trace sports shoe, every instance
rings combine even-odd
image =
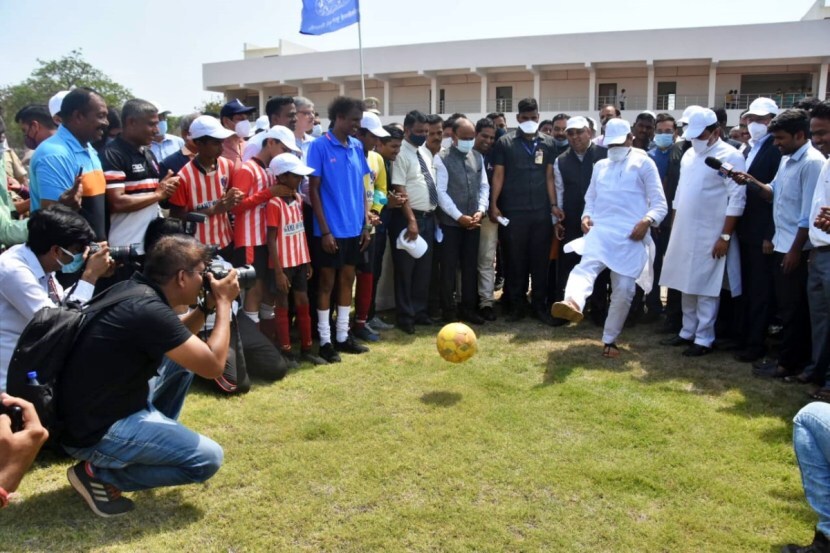
[[[88,465],[87,461],[81,461],[67,470],[67,476],[70,483],[86,502],[94,513],[102,517],[111,517],[126,514],[134,509],[134,504],[132,500],[121,496],[121,491],[114,486],[103,482],[91,476],[87,469]]]
[[[376,342],[380,340],[380,336],[367,326],[353,330],[352,333],[355,337],[365,342]]]
[[[300,352],[299,361],[309,363],[315,365],[323,365],[328,364],[328,361],[322,357],[314,354],[311,350],[304,350]]]
[[[298,360],[298,356],[291,350],[279,350],[286,364],[286,368],[289,370],[293,370],[299,367]]]
[[[344,341],[340,342],[335,340],[334,347],[336,351],[353,354],[361,354],[369,351],[369,348],[357,343],[354,338],[350,333]]]
[[[794,544],[789,544],[782,548],[782,553],[830,553],[830,541],[820,532],[816,529],[813,542],[809,545],[801,546]]]
[[[367,322],[367,326],[370,326],[373,331],[393,330],[396,327],[383,321],[380,317],[376,315]]]
[[[341,362],[341,358],[335,349],[333,344],[330,342],[320,346],[319,351],[319,356],[328,363],[337,363]]]

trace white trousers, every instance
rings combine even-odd
[[[613,344],[621,332],[629,311],[636,289],[635,279],[611,271],[610,277],[612,289],[611,299],[603,331],[603,344]],[[565,289],[565,298],[573,300],[579,307],[581,312],[584,308],[586,300],[592,293],[595,279],[607,266],[598,260],[582,260],[570,273]]]
[[[687,294],[683,293],[681,299],[681,305],[683,316],[682,327],[679,336],[687,340],[693,340],[695,344],[706,347],[711,347],[715,339],[715,324],[718,311],[720,298],[716,297]]]
[[[498,238],[498,223],[492,223],[485,214],[481,222],[479,245],[477,265],[478,273],[478,282],[479,308],[492,307],[494,302],[495,272],[495,261]]]

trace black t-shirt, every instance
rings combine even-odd
[[[190,162],[191,158],[183,154],[181,150],[179,150],[165,158],[160,163],[160,173],[162,176],[166,175],[168,170],[172,171],[174,175],[179,173],[184,166]]]
[[[555,161],[554,143],[551,138],[537,133],[532,142],[525,139],[515,131],[504,135],[496,142],[492,158],[493,165],[504,165],[504,181],[498,202],[499,209],[508,217],[510,213],[518,211],[548,211],[550,207],[550,199],[547,192],[546,175],[547,167]]]
[[[129,298],[109,308],[90,321],[79,337],[58,384],[58,415],[65,425],[62,440],[64,444],[75,447],[88,447],[98,442],[113,423],[147,407],[150,378],[156,375],[165,353],[181,345],[192,335],[169,305],[158,287],[139,274],[135,274],[130,280],[114,285],[112,292],[131,286],[148,286],[152,289],[142,295]]]

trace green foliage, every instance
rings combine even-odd
[[[211,99],[203,101],[201,105],[195,107],[195,110],[203,114],[208,113],[213,113],[218,115],[222,107],[225,103],[224,96],[216,94]]]
[[[69,54],[55,60],[37,60],[38,66],[29,77],[20,83],[0,88],[0,104],[7,127],[7,135],[11,146],[22,146],[22,136],[13,121],[14,116],[20,108],[31,103],[46,104],[51,96],[61,90],[68,90],[74,87],[88,87],[96,90],[106,101],[108,105],[118,108],[131,97],[131,92],[123,86],[115,82],[102,72],[83,59],[82,50],[72,50]]]

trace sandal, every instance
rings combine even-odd
[[[812,380],[810,376],[803,374],[805,373],[801,373],[796,375],[784,376],[783,381],[787,383],[805,384],[809,384]]]
[[[820,401],[830,403],[830,389],[823,388],[810,395],[811,398],[817,401]]]
[[[606,358],[616,358],[620,356],[620,351],[618,347],[614,342],[609,344],[604,344],[602,356]],[[830,394],[830,391],[827,392]]]

